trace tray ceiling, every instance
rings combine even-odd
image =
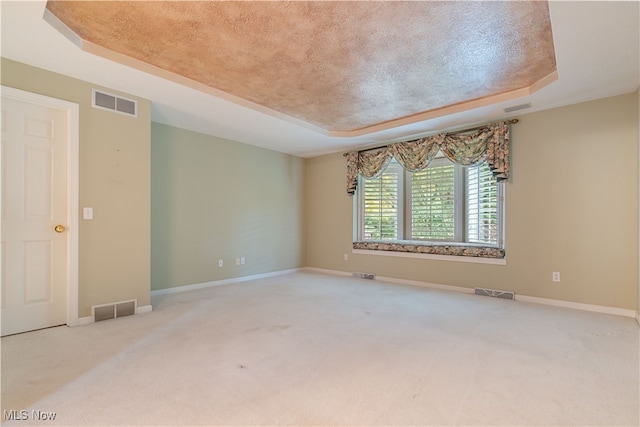
[[[355,136],[474,108],[527,95],[557,78],[556,61],[547,1],[507,2],[319,2],[97,1],[49,1],[45,8],[73,33],[71,37],[85,50],[281,118],[290,118],[333,136]]]

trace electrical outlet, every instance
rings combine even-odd
[[[224,264],[223,259],[219,259],[218,261],[218,265],[219,267],[223,267]]]
[[[241,257],[240,260],[240,264],[244,265],[245,263],[245,257]]]
[[[236,265],[240,265],[240,258],[236,258]]]
[[[552,281],[556,282],[560,282],[560,272],[553,272],[552,275]]]
[[[346,252],[343,256],[344,261],[348,261],[349,258],[347,253]]]

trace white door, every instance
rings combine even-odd
[[[3,336],[67,323],[67,247],[68,243],[67,147],[68,136],[67,111],[20,100],[8,98],[2,93],[2,164],[1,231],[2,275],[1,332]]]

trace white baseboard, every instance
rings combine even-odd
[[[380,276],[376,276],[375,279],[381,281],[389,283],[394,283],[415,286],[430,288],[434,289],[450,291],[470,294],[474,294],[474,288],[468,288],[464,287],[449,285],[445,285],[433,283],[402,279],[398,279],[389,277]]]
[[[180,286],[151,291],[151,297],[155,296],[180,292],[191,291],[210,287],[236,283],[259,279],[274,277],[292,273],[300,271],[302,269],[297,268],[295,269],[283,270],[272,272],[253,275],[220,280],[196,284]]]
[[[94,323],[95,320],[93,316],[86,316],[88,317],[83,317],[78,319],[78,323],[77,324],[78,326],[90,324],[90,323]]]
[[[533,303],[552,306],[602,313],[634,318],[640,323],[640,314],[635,310],[581,303],[521,295],[516,293],[515,297],[516,301]],[[426,282],[378,276],[376,275],[375,280],[391,283],[401,284],[443,290],[470,294],[474,294],[474,289],[464,287],[438,284]],[[342,276],[352,276],[351,273],[340,271],[307,267],[302,270],[327,274]]]
[[[141,306],[136,308],[136,314],[139,314],[152,312],[153,309],[151,304],[146,306]]]
[[[400,284],[444,290],[465,293],[473,293],[474,289],[449,285],[444,285],[427,282],[387,277],[375,275],[375,280],[390,283]],[[354,275],[349,272],[338,271],[334,270],[324,269],[309,267],[305,267],[303,271],[307,271],[340,276],[352,277]]]
[[[325,274],[343,276],[347,277],[351,277],[352,273],[334,270],[325,269],[310,267],[305,267],[301,270],[305,271]]]
[[[634,318],[636,315],[636,310],[625,309],[614,307],[605,306],[581,303],[559,300],[536,297],[516,294],[515,297],[516,301],[526,302],[574,309],[621,316]]]

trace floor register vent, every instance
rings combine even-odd
[[[130,300],[115,303],[93,306],[92,307],[92,315],[95,322],[131,315],[136,314],[137,300]]]
[[[515,293],[511,291],[507,291],[497,290],[485,288],[474,288],[474,295],[488,296],[503,299],[511,300],[515,300]]]
[[[354,272],[353,272],[351,276],[356,277],[364,279],[374,280],[375,278],[375,274],[373,273]]]

